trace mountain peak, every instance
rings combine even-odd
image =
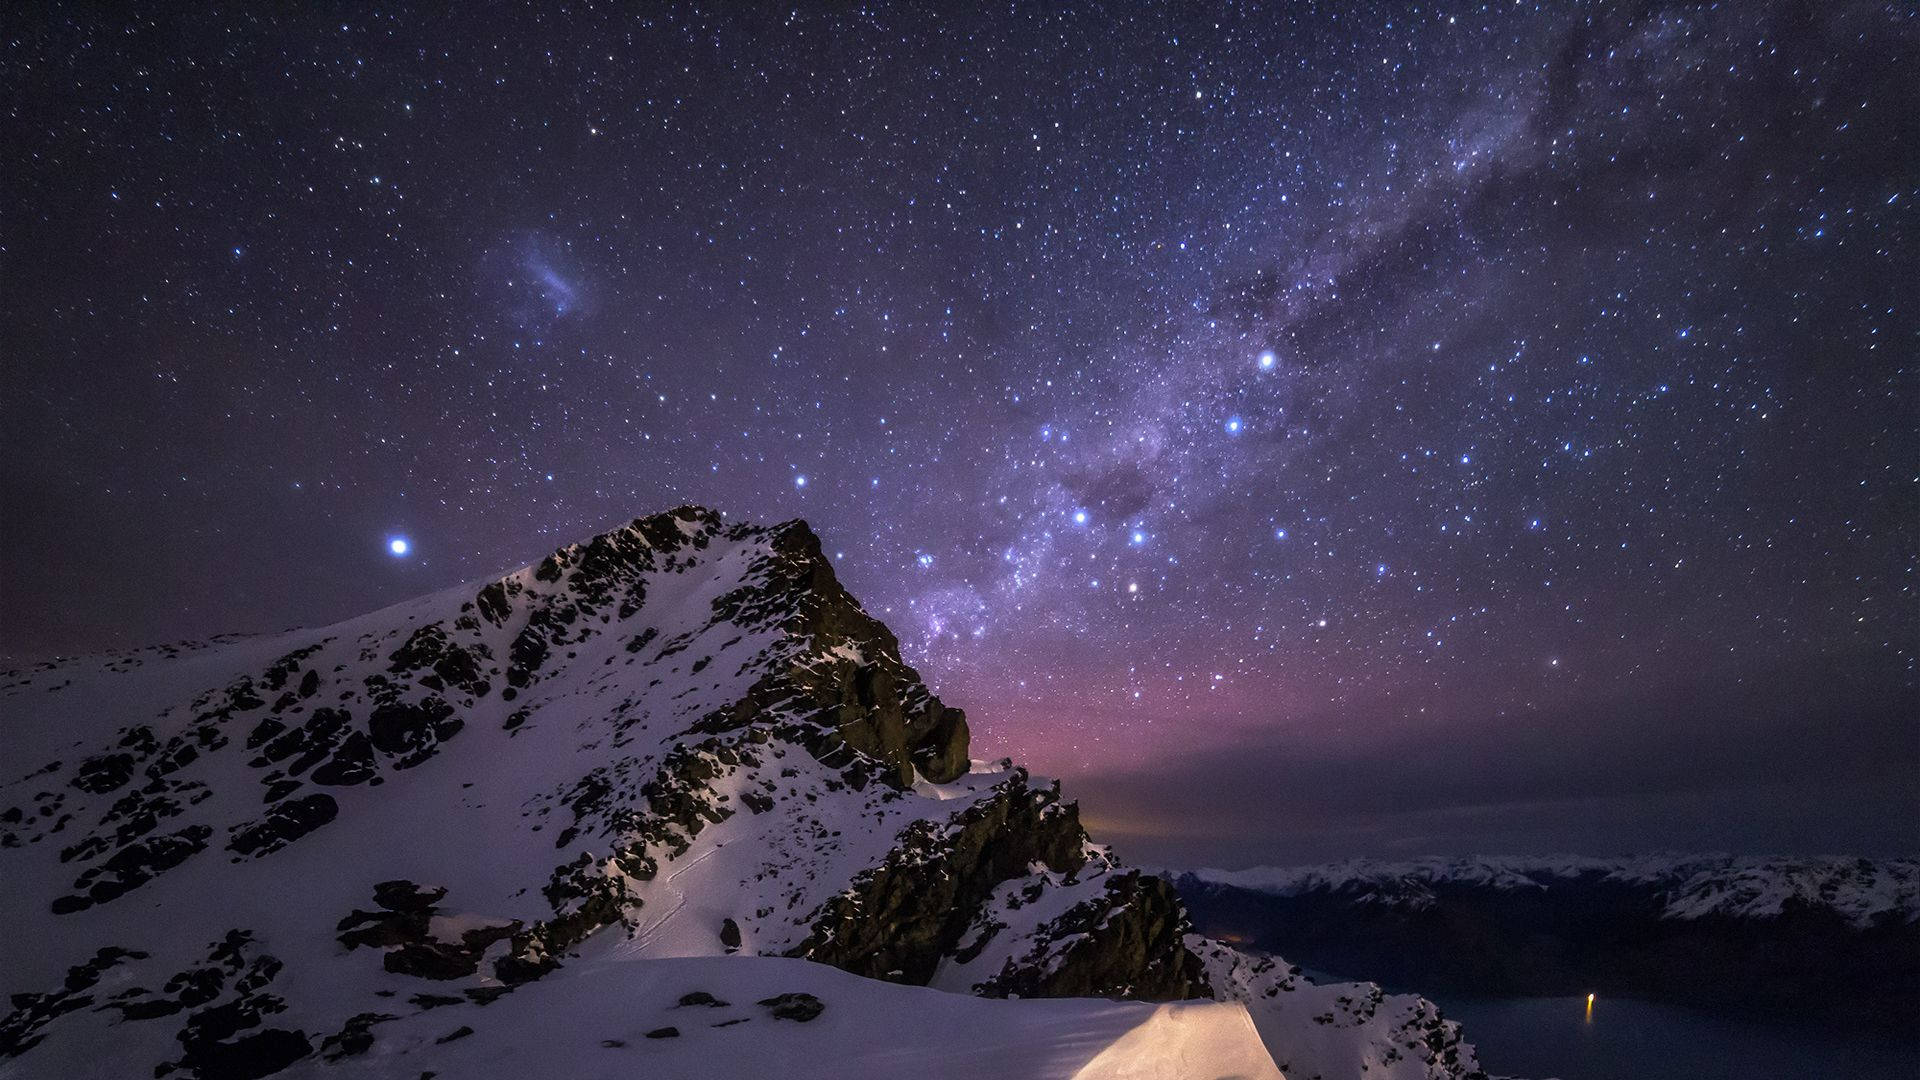
[[[845,591],[805,522],[754,525],[684,506],[621,526],[499,577],[443,591],[332,626],[177,650],[65,663],[0,678],[10,760],[39,763],[0,784],[0,864],[12,933],[0,945],[16,1011],[0,1020],[0,1057],[33,1051],[57,1071],[257,1076],[307,1056],[348,1059],[378,1040],[383,1027],[437,1007],[470,1011],[531,984],[579,986],[581,961],[745,954],[811,959],[876,979],[998,997],[1080,995],[1179,1000],[1229,991],[1308,1007],[1305,989],[1196,945],[1171,885],[1123,867],[1088,840],[1073,804],[1014,765],[970,762],[966,721],[901,660],[896,637]],[[1448,1052],[1445,1076],[1472,1070],[1456,1031],[1416,1008],[1387,1023],[1355,1014],[1368,1039],[1417,1040]],[[141,1056],[156,1046],[186,1050],[176,1061]],[[85,990],[104,981],[117,987],[109,1002]]]
[[[775,701],[822,731],[819,751],[830,752],[833,739],[884,765],[879,775],[900,788],[910,785],[917,774],[934,783],[949,782],[967,771],[969,734],[963,711],[945,706],[901,658],[897,638],[840,585],[814,531],[800,518],[765,527],[727,521],[720,512],[689,505],[643,518],[582,543],[562,548],[536,564],[484,586],[474,602],[478,612],[495,626],[505,626],[521,610],[526,622],[515,638],[506,675],[510,693],[528,685],[558,642],[567,640],[582,621],[625,622],[643,611],[649,574],[684,571],[714,545],[742,547],[751,553],[735,587],[712,599],[712,615],[701,631],[723,621],[744,634],[773,633],[768,670],[726,714],[701,719],[702,729],[721,730]]]

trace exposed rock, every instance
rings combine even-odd
[[[127,752],[94,756],[83,761],[71,783],[76,788],[89,793],[100,794],[114,790],[125,785],[134,775],[136,758]]]
[[[334,820],[338,813],[338,805],[331,796],[318,792],[303,798],[284,801],[272,806],[263,820],[237,827],[227,846],[231,850],[244,855],[263,856]]]
[[[91,987],[21,997],[1,1030],[50,1071],[88,1055],[99,1024],[150,1024],[184,1049],[172,1072],[243,1077],[315,1054],[329,1061],[414,1053],[483,1028],[504,995],[565,968],[592,935],[640,956],[659,945],[800,956],[874,978],[990,993],[1186,998],[1211,985],[1165,883],[1127,873],[1086,839],[1074,806],[1008,763],[972,765],[965,715],[944,705],[900,657],[897,640],[840,586],[813,533],[798,521],[762,529],[685,507],[559,550],[532,567],[321,634],[293,631],[280,659],[262,669],[251,645],[225,670],[213,654],[195,661],[213,688],[187,701],[136,701],[91,732],[82,723],[68,757],[0,788],[0,859],[44,841],[73,867],[20,890],[67,913],[114,900],[164,872],[195,876],[191,888],[151,890],[169,942],[224,930],[177,896],[233,896],[233,913],[276,943],[312,940],[304,905],[252,906],[245,885],[277,866],[314,875],[316,861],[283,856],[312,835],[379,850],[378,865],[420,866],[452,887],[388,881],[313,879],[338,919],[332,947],[289,959],[301,976],[279,981],[280,959],[257,955],[243,932],[195,964],[175,955],[114,973],[110,997]],[[743,1010],[696,990],[683,995],[674,1018],[712,1026],[816,1019],[822,1002],[783,994]],[[1338,1022],[1375,1023],[1363,994]],[[193,859],[217,834],[236,858]],[[497,861],[533,849],[553,853],[531,866]],[[107,922],[67,919],[82,937]]]
[[[1190,928],[1177,895],[1167,881],[1135,871],[1107,877],[1104,895],[1080,903],[1040,929],[1031,953],[1019,963],[1009,960],[1007,969],[979,989],[992,996],[1124,997],[1167,1001],[1212,996],[1202,961],[1182,944]]]
[[[96,985],[103,974],[127,960],[145,958],[146,953],[111,947],[100,949],[91,959],[70,969],[61,988],[45,993],[15,993],[12,999],[13,1011],[0,1020],[0,1056],[16,1057],[40,1041],[39,1029],[60,1015],[91,1006],[95,999],[87,991]]]
[[[918,821],[897,839],[885,863],[864,873],[813,918],[813,933],[789,954],[837,966],[862,976],[925,984],[943,957],[954,951],[980,904],[1004,881],[1027,874],[1035,864],[1068,874],[1085,865],[1085,836],[1073,805],[1060,802],[1057,788],[1029,788],[1025,771],[1018,771],[945,828]]]
[[[815,996],[809,993],[784,993],[779,995],[760,1000],[758,1004],[769,1007],[772,1017],[804,1023],[813,1020],[824,1011],[825,1005]]]
[[[56,914],[70,913],[111,900],[143,884],[155,875],[183,862],[192,855],[204,849],[212,830],[205,825],[192,825],[173,833],[129,843],[99,866],[83,873],[73,884],[78,894],[60,897],[53,902],[51,910]]]
[[[388,911],[413,914],[425,914],[433,912],[436,906],[446,895],[448,890],[444,887],[427,888],[405,879],[397,879],[376,883],[374,897],[377,904]]]
[[[355,910],[337,924],[338,940],[349,949],[370,947],[386,949],[382,967],[391,973],[443,981],[473,976],[477,971],[483,955],[491,945],[519,934],[523,925],[519,920],[486,920],[451,937],[433,935],[434,917],[442,913],[436,905],[446,894],[446,888],[426,889],[407,880],[380,882],[375,888],[375,903],[385,910],[374,912]]]
[[[401,769],[413,767],[432,757],[439,745],[459,732],[464,722],[456,716],[452,707],[438,697],[429,697],[417,704],[389,703],[376,707],[368,721],[368,734],[375,749],[395,759],[394,767]]]
[[[319,1056],[330,1062],[336,1062],[344,1058],[363,1054],[372,1048],[374,1041],[372,1025],[397,1018],[392,1014],[367,1012],[358,1014],[348,1019],[340,1032],[323,1038]]]

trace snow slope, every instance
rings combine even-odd
[[[793,1048],[857,1061],[932,1044],[945,1023],[1006,1033],[995,1061],[1042,1053],[1018,1028],[1049,1012],[1091,1075],[1198,1076],[1179,1063],[1247,1062],[1236,1008],[990,1003],[959,995],[1242,1001],[1278,1059],[1325,1078],[1473,1076],[1472,1050],[1420,1000],[1234,973],[1255,963],[1188,936],[1185,912],[1166,881],[1122,867],[1084,835],[1074,805],[1012,764],[971,761],[964,715],[943,705],[900,658],[894,636],[841,588],[806,525],[748,526],[696,507],[644,518],[502,577],[423,597],[330,627],[60,662],[0,675],[0,762],[0,979],[13,1011],[0,1019],[0,1075],[256,1077],[295,1067],[311,1072],[387,1068],[479,1076],[485,1048],[532,1045],[574,1068],[613,1001],[651,1002],[674,958],[707,958],[684,969],[753,1001],[817,983],[847,1003]],[[756,1058],[702,1033],[666,1049],[635,1049],[754,1076]],[[919,1011],[927,1026],[842,1023],[868,996],[878,1012]],[[632,1055],[594,1060],[587,1074],[661,1075]],[[1326,995],[1366,1003],[1319,1021]],[[1026,1076],[1078,1059],[1047,1051]],[[848,981],[854,976],[937,988],[926,991]]]
[[[1119,1080],[1123,1077],[1210,1077],[1279,1078],[1243,1006],[1210,1002],[1152,1004],[1091,999],[1060,999],[1014,1002],[953,994],[859,978],[824,966],[788,959],[738,957],[664,960],[591,959],[500,1001],[473,1034],[441,1042],[464,1025],[443,1012],[423,1012],[386,1026],[372,1051],[337,1065],[302,1063],[288,1077],[373,1077],[412,1080],[427,1066],[449,1076],[511,1080],[529,1076],[602,1077],[700,1077],[887,1078],[918,1074],[986,1080]],[[822,1010],[808,1022],[777,1017],[765,999],[810,994]],[[679,1004],[691,995],[704,995],[714,1003]],[[556,1034],[553,1017],[567,1017]]]

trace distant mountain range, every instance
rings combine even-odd
[[[1368,1080],[1466,1080],[1480,1074],[1472,1049],[1429,1001],[1358,983],[1314,985],[1281,960],[1248,956],[1196,934],[1168,882],[1126,867],[1086,837],[1072,801],[1011,763],[972,760],[966,716],[942,703],[900,657],[895,637],[843,589],[804,522],[758,527],[688,506],[636,521],[503,576],[447,590],[329,627],[48,663],[0,676],[0,992],[0,1075],[245,1080],[280,1073],[331,1077],[724,1076],[1177,1077],[1194,1074]]]
[[[1920,860],[1659,855],[1626,858],[1540,857],[1432,859],[1409,862],[1354,861],[1323,866],[1170,872],[1200,931],[1252,949],[1278,951],[1312,968],[1337,973],[1359,969],[1390,984],[1477,995],[1553,995],[1598,993],[1728,1007],[1792,1010],[1830,1020],[1884,1026],[1908,1025],[1920,1004]]]

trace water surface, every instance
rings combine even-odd
[[[1861,1032],[1714,1014],[1678,1006],[1626,999],[1596,999],[1591,1022],[1586,1020],[1586,998],[1459,998],[1429,994],[1448,1017],[1462,1022],[1466,1039],[1477,1047],[1483,1067],[1492,1075],[1569,1080],[1805,1080],[1821,1077],[1844,1077],[1850,1080],[1912,1080],[1920,1075],[1920,1034],[1903,1040],[1886,1033]]]

